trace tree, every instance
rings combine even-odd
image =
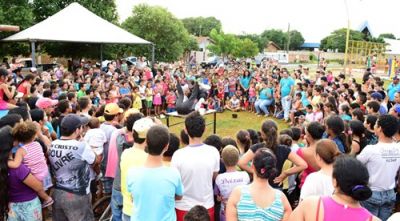
[[[106,20],[115,24],[118,24],[118,15],[115,2],[114,0],[63,0],[59,1],[49,0],[33,0],[33,13],[35,22],[40,22],[56,13],[66,7],[73,2],[77,2],[92,12]],[[75,43],[57,43],[47,42],[42,45],[42,50],[53,56],[63,56],[75,58],[78,57],[83,57],[96,58],[100,57],[100,46],[95,44]],[[106,44],[103,49],[104,53],[104,57],[113,57],[117,52],[118,46]],[[85,25],[85,21],[82,21],[82,24],[75,24],[78,25]],[[110,34],[105,30],[105,34]],[[80,15],[72,15],[76,17]]]
[[[212,44],[208,45],[208,49],[213,53],[217,55],[219,55],[225,58],[231,55],[235,52],[237,46],[238,38],[231,34],[226,34],[221,31],[219,32],[215,29],[213,29],[210,33],[210,37]]]
[[[33,24],[33,16],[31,8],[32,6],[29,0],[5,0],[0,2],[0,24],[15,25],[19,26],[21,30],[25,29],[29,27]],[[22,54],[23,55],[28,56],[30,52],[29,48],[29,44],[25,43],[20,43],[0,42],[0,56],[11,55],[18,55]],[[16,33],[10,32],[0,32],[0,39],[1,39],[12,35]]]
[[[276,44],[282,49],[284,49],[286,44],[287,44],[287,37],[285,33],[283,31],[275,29],[269,29],[271,30],[266,30],[261,34],[261,38],[268,39],[266,42],[267,43],[268,41],[272,41]],[[265,45],[264,46],[265,48]]]
[[[237,58],[248,58],[253,57],[259,53],[258,46],[257,44],[250,39],[246,38],[244,39],[236,39],[234,50],[232,55]]]
[[[304,43],[304,39],[302,35],[299,31],[295,30],[291,31],[290,32],[290,41],[289,50],[296,50],[300,49],[300,46]]]
[[[380,34],[378,38],[383,38],[396,39],[396,36],[394,34],[390,33],[384,33]]]
[[[342,28],[334,31],[328,36],[321,40],[321,49],[326,50],[330,49],[332,50],[336,50],[336,49],[340,52],[344,52],[345,50],[347,29],[346,28]],[[350,34],[349,39],[352,40],[356,40],[360,41],[364,40],[364,34],[358,31],[352,30],[350,30]]]
[[[166,62],[174,61],[181,57],[190,40],[189,39],[189,35],[182,22],[166,9],[158,6],[151,6],[144,4],[140,4],[134,7],[132,16],[128,17],[122,24],[123,27],[130,32],[155,44],[155,52],[156,60],[161,61],[168,61]],[[130,49],[136,53],[143,54],[149,56],[148,46],[137,46]]]
[[[222,27],[222,25],[220,21],[214,17],[188,17],[190,18],[186,18],[182,19],[183,24],[190,34],[192,34],[196,36],[209,36],[210,33],[212,29],[217,29],[215,30],[220,31]]]
[[[264,38],[259,35],[255,34],[247,34],[243,33],[245,34],[237,35],[238,38],[243,40],[245,39],[249,39],[253,42],[257,44],[258,50],[258,52],[260,52],[264,51],[266,44],[268,40],[269,39]]]

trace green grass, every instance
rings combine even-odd
[[[269,118],[256,116],[254,113],[244,112],[238,112],[238,117],[235,119],[231,117],[233,112],[227,111],[222,112],[224,113],[217,113],[216,122],[217,126],[216,130],[216,134],[222,137],[228,137],[235,138],[237,131],[244,129],[254,129],[258,131],[260,130],[262,122],[267,119],[272,119],[278,124],[279,130],[287,128],[289,125],[282,120],[280,120],[270,117]],[[184,123],[178,125],[170,127],[170,131],[178,135],[178,137],[180,132],[184,127]],[[206,126],[206,131],[203,137],[205,138],[213,133],[213,125],[211,124]],[[185,120],[182,118],[170,117],[170,125],[178,122],[182,122]],[[206,123],[211,123],[213,119],[213,115],[205,115]],[[167,120],[163,119],[163,124]]]

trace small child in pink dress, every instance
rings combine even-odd
[[[18,168],[22,163],[26,165],[30,170],[33,176],[43,183],[47,181],[46,179],[50,176],[49,171],[44,154],[42,147],[38,142],[34,141],[39,130],[35,123],[31,122],[23,122],[16,124],[12,131],[12,134],[15,139],[23,145],[16,151],[14,159],[8,161],[8,167],[13,168]],[[46,207],[52,204],[53,202],[52,198],[50,197],[44,192],[38,192],[39,197],[44,200],[43,207]]]

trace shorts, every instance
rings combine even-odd
[[[56,188],[53,194],[54,203],[52,207],[53,220],[62,221],[74,220],[75,221],[94,221],[94,216],[92,208],[91,199],[91,194],[83,195],[79,195],[61,190]]]
[[[303,116],[301,115],[305,116],[305,113],[301,111],[296,111],[295,113],[294,111],[294,116],[296,117]]]
[[[256,101],[256,97],[254,96],[252,97],[250,97],[249,100],[250,103],[254,103]]]
[[[42,221],[42,210],[41,203],[38,197],[37,197],[32,200],[24,202],[12,203],[12,201],[9,205],[10,211],[9,209],[8,216],[8,221],[18,221],[22,220],[37,221]]]
[[[43,187],[45,191],[51,188],[53,185],[51,177],[51,175],[49,172],[48,175],[45,177],[44,178],[42,181]]]
[[[152,108],[153,102],[148,100],[146,100],[145,103],[146,108]]]

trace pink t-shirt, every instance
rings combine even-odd
[[[36,141],[25,145],[20,148],[23,148],[26,152],[26,154],[23,159],[23,164],[25,164],[31,171],[32,175],[34,175],[38,180],[43,181],[44,179],[48,174],[48,168],[44,154],[41,145],[37,142]]]
[[[254,87],[250,87],[249,90],[249,97],[255,97],[256,96],[256,92]]]
[[[115,131],[111,134],[111,135],[109,144],[107,164],[105,175],[105,177],[110,177],[114,178],[116,174],[118,163],[119,165],[119,160],[117,146],[117,139],[118,135],[123,134],[124,134],[124,129],[119,129]]]
[[[322,197],[321,200],[323,205],[324,211],[323,210],[324,221],[348,220],[357,221],[361,221],[372,220],[372,214],[366,209],[361,207],[359,208],[353,208],[347,207],[344,205],[340,204],[332,199],[332,197]]]

